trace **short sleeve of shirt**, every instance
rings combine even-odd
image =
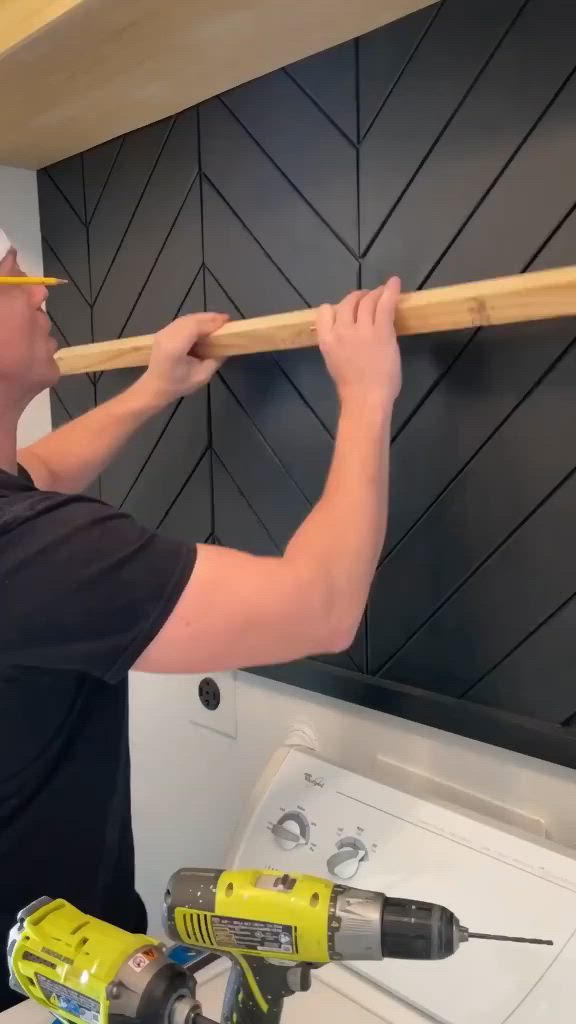
[[[161,629],[175,607],[194,569],[196,547],[164,537],[137,524],[131,517],[90,498],[40,492],[25,481],[18,480],[18,491],[0,502],[0,661],[7,664],[84,672],[111,682],[120,681]]]

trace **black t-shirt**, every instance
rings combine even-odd
[[[38,491],[24,472],[17,477],[0,470],[0,1011],[19,1000],[7,987],[5,936],[20,909],[42,895],[66,898],[85,911],[131,930],[145,931],[147,914],[135,890],[130,801],[127,672],[169,617],[193,571],[196,549],[148,531],[129,517],[93,499]]]

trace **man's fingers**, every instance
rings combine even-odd
[[[199,368],[196,374],[196,379],[199,384],[203,384],[208,383],[218,370],[223,364],[224,360],[220,359],[207,358],[201,360]]]
[[[187,352],[202,338],[211,334],[220,328],[231,318],[226,314],[208,312],[190,314],[179,318],[175,322],[177,326],[170,340],[175,349]]]
[[[335,319],[335,310],[333,306],[329,304],[322,304],[316,311],[315,325],[317,333],[320,339],[327,334],[333,327]]]
[[[351,293],[342,300],[337,307],[336,313],[337,319],[341,322],[343,327],[348,327],[356,321],[357,314],[359,306],[364,297],[369,294],[368,290],[359,290]]]
[[[401,290],[401,283],[399,277],[395,276],[390,278],[384,287],[379,297],[376,309],[375,320],[376,326],[380,329],[384,329],[394,323],[396,310]]]
[[[226,314],[207,312],[209,313],[197,314],[197,329],[199,337],[204,337],[213,333],[229,321],[230,317]]]
[[[387,285],[383,285],[365,294],[361,301],[358,309],[357,318],[357,324],[364,326],[372,326],[375,321],[376,312],[379,301]]]

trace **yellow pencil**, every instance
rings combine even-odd
[[[0,277],[0,285],[33,285],[54,286],[68,284],[67,280],[50,277],[17,276],[15,277]]]

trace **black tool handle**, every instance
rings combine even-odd
[[[258,957],[247,956],[233,960],[223,1003],[222,1024],[279,1024],[285,999],[296,992],[309,990],[310,984],[310,968],[303,964],[271,964]]]

